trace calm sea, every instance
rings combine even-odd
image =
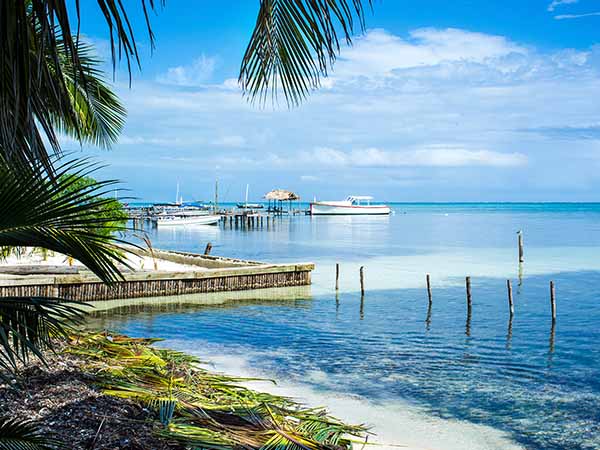
[[[312,287],[291,298],[282,294],[282,298],[217,306],[185,305],[165,311],[149,308],[127,313],[104,313],[92,323],[131,334],[166,338],[165,344],[214,359],[225,355],[242,360],[250,371],[309,389],[323,399],[349,396],[364,404],[366,420],[374,422],[376,433],[380,421],[403,432],[394,434],[380,425],[381,433],[401,443],[428,448],[510,448],[548,449],[600,449],[600,204],[485,204],[393,204],[394,214],[389,217],[283,217],[268,229],[237,230],[224,227],[165,228],[148,230],[154,247],[201,252],[210,240],[214,254],[272,262],[311,261],[317,264]],[[551,322],[549,292],[550,279],[556,283],[558,318],[554,328]],[[467,275],[472,277],[473,315],[467,318],[464,282]],[[506,280],[512,280],[515,303],[515,317],[509,321]],[[525,245],[525,263],[518,265],[516,231],[523,230]],[[429,311],[424,276],[431,274],[434,303]],[[358,279],[360,266],[365,266],[366,296],[361,302]],[[341,264],[341,290],[337,296],[333,288],[336,262]],[[420,437],[409,435],[421,425]],[[368,408],[377,408],[377,414],[367,415]],[[402,428],[403,419],[415,425]],[[359,409],[350,417],[362,417]]]

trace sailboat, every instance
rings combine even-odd
[[[219,214],[210,214],[205,210],[191,206],[184,206],[183,198],[180,194],[179,182],[177,183],[176,202],[171,205],[163,205],[159,213],[155,215],[153,219],[157,226],[206,225],[214,225],[218,223],[221,217]]]
[[[237,203],[237,208],[242,209],[260,209],[264,208],[264,205],[257,203],[248,203],[249,185],[248,183],[246,187],[246,191],[245,202],[243,203]]]

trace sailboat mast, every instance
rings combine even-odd
[[[216,179],[215,182],[215,196],[214,205],[215,213],[218,212],[218,179]]]
[[[248,206],[248,197],[249,189],[249,185],[248,183],[246,188],[245,205],[247,209]]]

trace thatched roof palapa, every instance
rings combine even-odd
[[[295,201],[301,199],[298,195],[290,191],[285,190],[281,189],[275,189],[265,194],[264,198],[268,200],[292,201]]]

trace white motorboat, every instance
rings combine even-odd
[[[391,214],[391,210],[388,205],[370,204],[374,197],[366,196],[349,196],[345,201],[315,201],[310,204],[310,215],[387,215]]]
[[[221,216],[217,215],[199,215],[195,214],[191,215],[178,214],[180,215],[166,214],[160,214],[155,217],[155,221],[158,226],[163,226],[200,225],[214,225],[218,223]]]

